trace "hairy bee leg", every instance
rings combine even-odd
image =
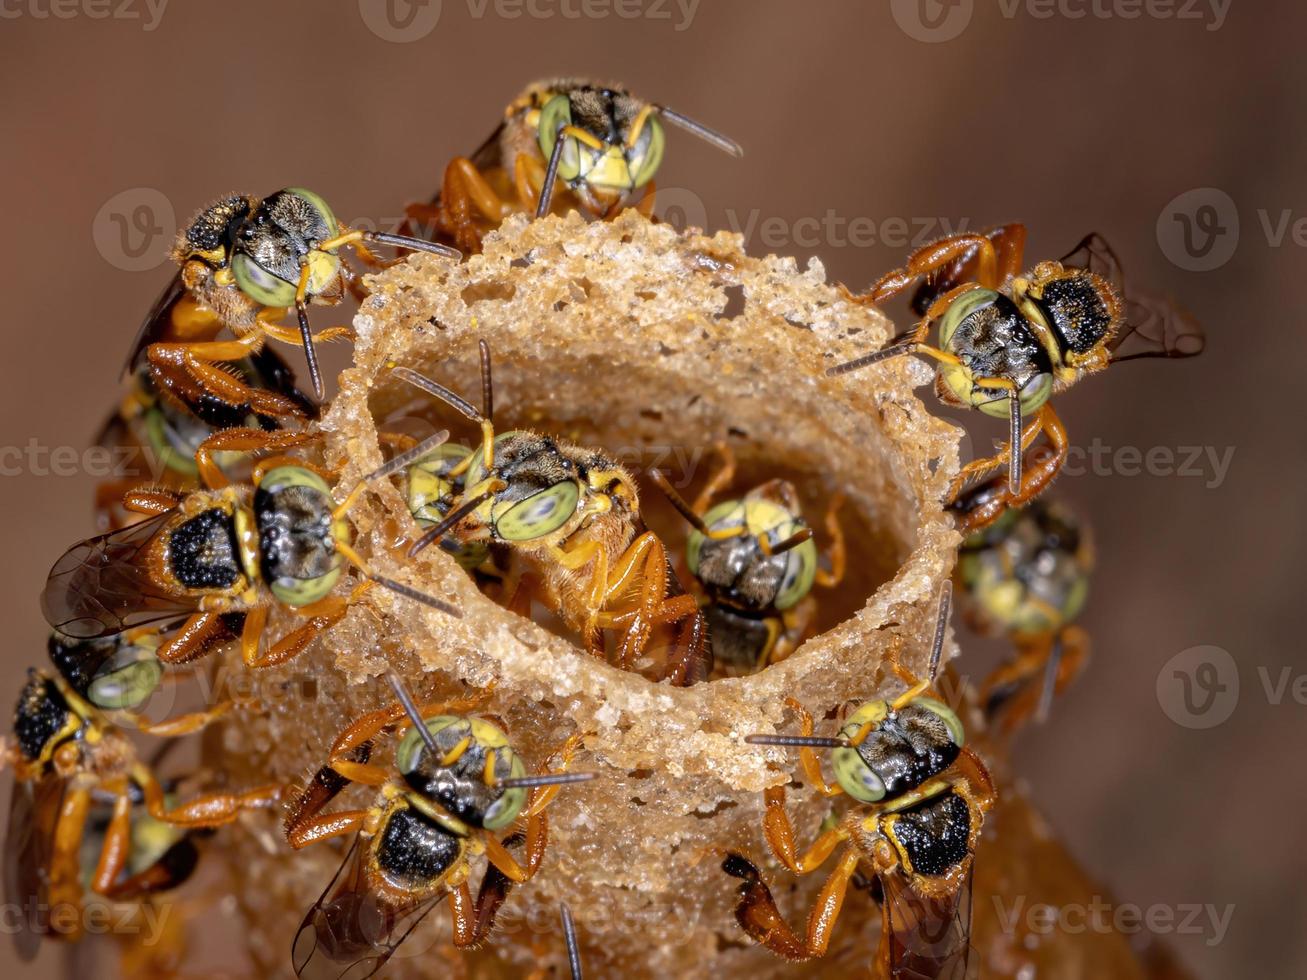
[[[825,528],[830,539],[828,550],[831,566],[829,571],[819,568],[816,572],[816,583],[827,588],[833,588],[842,581],[846,571],[846,540],[839,516],[839,512],[845,500],[844,492],[836,491],[829,499],[824,522]]]
[[[529,816],[527,823],[527,845],[528,859],[527,864],[524,868],[499,840],[489,833],[484,838],[487,860],[506,877],[513,882],[519,884],[529,880],[538,870],[547,846],[548,836],[548,823],[546,813],[542,811]]]
[[[174,807],[168,807],[163,790],[153,773],[147,767],[138,764],[132,768],[132,777],[144,792],[147,812],[155,819],[178,826],[208,828],[220,826],[232,822],[246,809],[262,809],[272,807],[280,801],[281,789],[279,785],[265,785],[239,793],[222,792],[206,794]]]
[[[512,210],[491,187],[472,161],[463,157],[455,157],[447,167],[444,174],[437,222],[443,231],[451,235],[460,249],[468,253],[480,251],[482,234],[477,225],[477,214],[497,226]]]
[[[167,488],[151,487],[138,487],[125,492],[121,501],[123,507],[130,512],[152,516],[164,513],[177,507],[184,498],[184,494]]]
[[[114,798],[112,815],[105,833],[91,881],[91,890],[102,895],[108,895],[127,864],[131,848],[131,799],[125,785],[121,785]]]
[[[397,702],[361,716],[339,734],[329,750],[328,764],[334,768],[337,762],[344,761],[361,746],[375,738],[389,727],[403,723],[408,717],[403,705]],[[448,714],[464,714],[483,706],[493,692],[493,687],[488,687],[464,697],[424,703],[419,706],[419,713],[424,717]]]
[[[200,612],[190,617],[169,640],[160,646],[156,654],[159,660],[169,664],[185,664],[204,656],[216,642],[229,635],[218,612]]]
[[[547,171],[538,162],[524,154],[519,154],[514,165],[513,184],[520,203],[525,209],[533,213],[537,207]]]
[[[262,326],[266,334],[271,338],[287,345],[302,347],[304,343],[303,336],[297,328],[293,329],[279,324],[263,321]],[[319,331],[313,335],[313,342],[318,343],[327,343],[339,340],[355,341],[356,337],[354,330],[347,326],[336,326]]]
[[[181,737],[201,730],[212,722],[228,713],[234,705],[230,700],[220,702],[210,708],[173,717],[161,722],[152,722],[142,716],[126,712],[134,728],[144,734],[160,738],[172,738]]]
[[[230,482],[212,457],[218,452],[243,452],[278,451],[298,447],[322,438],[320,433],[312,432],[277,430],[270,431],[238,427],[220,430],[207,437],[198,447],[195,456],[195,462],[202,481],[211,489],[219,489],[228,486]]]
[[[828,859],[838,845],[847,838],[847,833],[840,828],[832,828],[820,834],[802,855],[798,855],[795,832],[785,809],[786,794],[783,786],[768,788],[765,792],[764,835],[773,853],[784,866],[795,874],[804,875],[816,870]]]
[[[1068,626],[1056,636],[1047,636],[1018,649],[1014,657],[989,674],[981,686],[980,700],[990,724],[1002,737],[1010,737],[1032,719],[1038,719],[1047,697],[1061,696],[1087,665],[1090,644],[1088,636],[1080,627]]]
[[[65,795],[56,818],[49,862],[46,868],[49,908],[43,911],[48,920],[50,910],[62,907],[79,908],[82,896],[80,851],[83,842],[90,804],[90,792],[85,788],[71,788]],[[82,935],[83,917],[79,915],[71,925],[72,931],[58,933],[62,938],[75,939]]]
[[[298,850],[321,841],[353,833],[361,829],[367,820],[368,811],[364,809],[356,809],[324,814],[309,814],[299,815],[288,822],[286,829],[287,841],[292,848]]]
[[[736,917],[743,930],[755,940],[783,958],[799,961],[820,957],[826,952],[846,894],[848,884],[857,868],[859,857],[855,849],[849,848],[823,886],[808,918],[805,937],[800,940],[782,917],[767,886],[755,866],[741,855],[729,854],[722,869],[745,882],[740,888],[740,898],[736,908]]]
[[[985,235],[978,233],[962,233],[946,237],[922,247],[911,254],[904,266],[885,275],[869,291],[871,302],[878,303],[903,291],[921,278],[974,254],[977,261],[976,282],[986,288],[995,289],[1001,282],[998,277],[998,261],[994,243]]]
[[[156,343],[148,346],[147,355],[152,377],[161,387],[173,392],[178,386],[176,374],[185,376],[214,398],[235,408],[247,404],[258,413],[277,418],[305,416],[304,409],[292,400],[277,393],[251,387],[216,366],[215,362],[237,362],[257,351],[263,339],[262,329],[257,329],[241,340],[188,343]]]
[[[961,492],[972,480],[1001,468],[1010,462],[1012,449],[1011,443],[1007,442],[995,455],[971,461],[962,467],[950,485],[948,496],[949,500],[956,499]],[[1026,423],[1021,433],[1020,446],[1021,451],[1026,450],[1035,440],[1044,427],[1046,417],[1041,409],[1032,420]],[[978,379],[977,384],[983,387],[988,385],[989,379]],[[1022,484],[1024,489],[1027,482],[1023,474]]]
[[[987,497],[982,504],[960,513],[957,518],[957,529],[965,536],[990,526],[1010,507],[1021,507],[1038,497],[1055,479],[1065,462],[1069,448],[1066,431],[1051,405],[1046,403],[1039,411],[1032,425],[1039,424],[1048,442],[1048,447],[1041,446],[1032,457],[1023,461],[1022,489],[1018,495],[1012,495],[1006,486]],[[951,496],[951,503],[958,501],[960,491]]]
[[[264,652],[251,661],[247,659],[247,666],[253,669],[260,669],[280,665],[299,655],[315,640],[339,623],[345,616],[354,600],[354,596],[330,595],[319,601],[297,609],[297,614],[307,617],[308,621],[282,637]]]
[[[726,488],[734,480],[736,469],[736,461],[733,451],[725,441],[718,441],[713,447],[719,458],[719,465],[694,500],[691,508],[701,517],[708,510],[714,498]]]
[[[814,750],[809,746],[800,747],[800,761],[805,777],[814,790],[826,797],[838,796],[844,791],[838,784],[832,785],[827,783],[822,773],[820,762]],[[786,698],[786,704],[797,713],[800,719],[802,736],[811,736],[814,732],[814,724],[812,716],[802,704],[793,698]]]

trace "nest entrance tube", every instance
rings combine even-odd
[[[393,544],[413,526],[398,487],[378,484],[350,514],[358,551],[375,571],[451,601],[464,612],[457,620],[377,589],[293,671],[337,678],[312,704],[244,713],[226,730],[219,754],[229,768],[238,757],[263,776],[291,780],[320,763],[339,728],[386,697],[385,671],[397,668],[416,690],[496,684],[485,710],[502,717],[520,754],[533,765],[574,731],[587,733],[573,768],[598,771],[598,780],[564,790],[550,810],[550,845],[538,877],[513,891],[504,913],[505,930],[465,962],[470,970],[550,956],[566,973],[562,935],[528,933],[521,918],[545,930],[565,900],[576,915],[587,976],[712,976],[779,973],[787,967],[744,939],[732,916],[736,882],[718,869],[727,847],[762,858],[762,791],[797,770],[796,754],[743,744],[747,733],[796,730],[785,698],[798,698],[819,720],[843,703],[898,689],[879,669],[896,636],[909,670],[926,670],[939,588],[951,571],[959,539],[938,502],[957,467],[958,429],[931,416],[913,391],[928,369],[905,358],[856,375],[827,378],[825,368],[882,345],[894,331],[886,318],[827,283],[818,262],[801,271],[792,259],[748,257],[737,235],[683,233],[628,212],[611,222],[513,217],[486,239],[484,253],[461,264],[420,254],[378,275],[358,319],[355,361],[323,421],[326,464],[339,468],[344,489],[386,460],[376,434],[388,419],[418,416],[474,439],[476,431],[388,372],[395,364],[414,368],[479,404],[477,340],[487,340],[494,356],[496,429],[531,428],[605,450],[635,471],[656,465],[704,480],[716,442],[727,440],[740,460],[739,491],[755,476],[784,475],[799,483],[808,517],[820,533],[818,505],[842,489],[850,533],[849,580],[826,605],[821,631],[783,661],[753,675],[677,689],[600,663],[568,640],[498,606],[438,547],[409,560]],[[327,846],[271,855],[246,841],[239,865],[252,941],[271,964],[283,965],[291,935],[340,860]],[[438,911],[394,966],[395,976],[420,975],[448,932]],[[808,839],[830,806],[805,788],[790,791],[790,812],[801,838]],[[684,529],[657,515],[658,491],[642,476],[640,499],[675,554]],[[868,932],[850,921],[839,932],[859,939]]]

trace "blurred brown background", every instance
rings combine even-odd
[[[1083,385],[1058,402],[1074,443],[1089,452],[1054,490],[1095,520],[1101,563],[1085,624],[1095,640],[1093,665],[1050,722],[1022,744],[1018,763],[1059,832],[1118,900],[1152,909],[1188,965],[1204,977],[1301,975],[1307,967],[1301,826],[1307,707],[1294,700],[1292,679],[1307,670],[1300,653],[1297,560],[1303,537],[1304,440],[1298,399],[1307,196],[1303,189],[1304,12],[1300,5],[1116,0],[896,0],[892,4],[643,0],[500,0],[366,0],[144,4],[144,0],[4,0],[0,5],[0,271],[4,277],[6,354],[0,436],[7,560],[0,571],[11,635],[0,680],[0,703],[11,704],[28,664],[42,661],[45,629],[35,599],[51,562],[90,528],[90,478],[79,463],[29,452],[29,446],[84,448],[119,391],[117,370],[141,318],[170,274],[160,261],[177,222],[220,193],[306,185],[325,195],[344,221],[392,224],[403,203],[433,191],[447,158],[475,147],[526,80],[564,72],[614,79],[731,133],[748,151],[735,162],[675,130],[660,178],[665,200],[698,221],[749,232],[751,250],[820,257],[832,277],[860,287],[950,226],[1022,220],[1031,225],[1031,260],[1060,255],[1091,229],[1114,241],[1132,279],[1181,297],[1207,324],[1210,348],[1197,362],[1130,364]],[[48,975],[59,960],[47,952],[31,973],[14,973],[6,944],[0,955],[5,975]],[[1224,934],[1190,906],[1233,911]],[[981,448],[1003,427],[971,426]],[[975,671],[998,649],[977,643]]]

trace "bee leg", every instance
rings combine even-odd
[[[719,468],[710,476],[708,481],[696,496],[692,506],[695,513],[701,517],[709,508],[714,498],[728,487],[734,478],[736,470],[736,461],[733,451],[725,441],[718,441],[713,447],[720,458]]]
[[[1010,440],[993,456],[971,461],[961,468],[951,484],[948,493],[949,500],[956,499],[964,487],[975,479],[1010,463],[1012,450]],[[1022,427],[1020,441],[1020,450],[1024,451],[1032,444],[1047,423],[1043,408],[1034,418]],[[976,384],[981,387],[998,387],[1000,379],[977,379]],[[1022,485],[1031,482],[1022,476]]]
[[[975,282],[984,288],[995,289],[1001,284],[997,253],[993,243],[986,235],[979,233],[961,233],[946,237],[922,247],[911,253],[905,265],[883,276],[868,293],[870,301],[877,304],[903,291],[920,279],[962,260],[974,259],[976,263]]]
[[[436,219],[441,230],[453,237],[459,248],[466,252],[479,252],[481,247],[481,233],[477,225],[477,213],[496,227],[513,209],[504,202],[488,183],[472,161],[463,157],[455,157],[447,167],[443,177],[439,208]]]
[[[83,842],[90,802],[90,792],[85,788],[70,788],[65,794],[56,819],[49,862],[42,872],[46,876],[48,900],[47,906],[36,913],[44,917],[40,931],[52,931],[55,925],[50,913],[56,909],[80,909],[82,895],[80,851]],[[56,933],[60,938],[74,940],[82,934],[83,916],[65,916],[61,917],[72,922]]]
[[[820,762],[814,750],[809,746],[800,747],[800,760],[803,771],[810,786],[824,797],[832,797],[840,795],[844,791],[837,783],[833,785],[827,783],[822,772]],[[811,736],[814,732],[814,723],[811,715],[803,705],[794,698],[786,698],[786,704],[799,715],[802,736]]]
[[[289,820],[286,829],[287,841],[292,848],[298,850],[318,842],[332,838],[354,833],[363,827],[368,817],[368,811],[364,809],[355,809],[326,814],[300,815],[298,819]]]
[[[850,847],[823,886],[808,919],[805,936],[800,940],[782,917],[767,886],[757,868],[741,855],[729,853],[722,867],[728,874],[745,880],[739,891],[740,896],[736,909],[736,917],[742,929],[756,941],[783,958],[798,961],[821,957],[826,951],[850,881],[859,863],[858,851]]]
[[[261,321],[262,327],[266,334],[273,339],[291,346],[303,346],[303,337],[298,328],[293,329],[280,324],[267,321]],[[313,342],[318,343],[327,343],[338,340],[348,340],[352,342],[356,339],[356,335],[352,328],[345,326],[337,326],[322,330],[313,335]]]
[[[835,849],[848,835],[842,828],[836,827],[824,831],[801,856],[797,851],[795,834],[785,808],[786,794],[783,786],[769,787],[765,792],[764,835],[771,849],[779,861],[795,874],[804,875],[816,870],[828,859]]]
[[[117,779],[112,814],[105,833],[91,882],[91,890],[102,895],[109,896],[127,864],[131,848],[131,800],[125,784]]]
[[[1015,496],[1006,485],[985,496],[981,504],[961,513],[957,520],[958,529],[964,536],[986,528],[995,521],[1010,507],[1021,507],[1040,495],[1055,479],[1065,462],[1069,447],[1066,431],[1051,405],[1045,403],[1028,426],[1032,431],[1030,442],[1041,429],[1048,440],[1048,445],[1023,461],[1022,489]],[[963,484],[955,480],[956,491],[950,493],[950,501],[957,502]],[[999,457],[996,465],[1002,465],[1007,457]],[[1023,434],[1023,445],[1028,444]]]
[[[200,387],[205,393],[226,404],[237,407],[247,405],[256,413],[276,418],[305,416],[304,409],[288,398],[274,392],[251,387],[217,366],[214,362],[237,362],[256,351],[263,338],[263,330],[255,329],[241,340],[188,343],[180,342],[150,344],[146,351],[152,378],[162,387],[172,392],[180,386],[176,375],[181,374]],[[179,393],[179,397],[184,404],[189,400]]]
[[[224,624],[220,613],[208,611],[192,615],[175,634],[157,650],[159,660],[169,664],[184,664],[198,659],[208,653],[214,644],[229,638],[229,632]]]
[[[239,793],[220,792],[203,795],[172,808],[168,807],[163,790],[153,773],[146,766],[138,764],[132,769],[132,778],[143,790],[148,813],[155,819],[178,826],[211,828],[232,822],[246,809],[270,808],[280,801],[281,789],[280,785],[265,785]]]
[[[828,551],[831,566],[829,570],[817,568],[815,579],[817,584],[827,588],[833,588],[843,580],[846,568],[846,542],[839,516],[839,511],[845,500],[844,493],[837,491],[831,495],[828,504],[824,524],[830,540]]]
[[[1018,649],[1015,656],[991,673],[982,684],[980,699],[990,726],[1004,737],[1009,737],[1032,719],[1042,722],[1050,701],[1063,693],[1083,670],[1089,655],[1089,639],[1081,628],[1070,626],[1053,635],[1043,637]]]
[[[210,489],[218,489],[229,485],[229,481],[214,459],[215,454],[221,452],[252,452],[282,450],[293,448],[313,442],[321,437],[319,433],[312,432],[277,430],[270,431],[239,427],[220,430],[204,440],[197,449],[195,457],[196,466],[203,481]],[[256,470],[260,476],[263,470]]]
[[[166,738],[176,738],[201,730],[213,721],[227,714],[233,706],[232,701],[223,701],[205,710],[176,716],[161,722],[153,722],[142,716],[132,712],[122,712],[136,730],[153,737]]]
[[[123,508],[131,512],[152,516],[165,513],[177,507],[184,498],[184,494],[167,488],[151,487],[137,487],[127,491],[123,496],[121,501]]]
[[[330,595],[325,598],[296,610],[297,614],[307,617],[308,621],[282,637],[261,655],[246,660],[247,666],[253,669],[260,669],[279,665],[296,657],[315,640],[332,628],[343,619],[354,600],[355,596]]]

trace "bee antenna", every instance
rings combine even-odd
[[[1056,680],[1064,650],[1062,639],[1060,633],[1053,644],[1046,666],[1040,697],[1034,718],[1038,723],[1042,724],[1047,720],[1056,689]]]
[[[665,475],[659,469],[653,469],[648,472],[650,477],[659,489],[677,511],[693,528],[706,536],[711,532],[701,517],[692,508],[672,485]]]
[[[437,757],[442,755],[434,736],[427,727],[407,686],[398,673],[392,670],[388,675],[389,682],[406,714],[432,754]]]
[[[535,214],[537,220],[541,219],[548,215],[552,202],[552,196],[565,140],[561,132],[566,124],[560,123],[555,135],[555,141],[549,159]]]
[[[302,300],[297,299],[296,308],[299,330],[312,385],[315,396],[320,402],[323,397],[324,391],[320,367],[317,356],[314,338],[311,331],[306,308]]]
[[[598,772],[558,772],[516,777],[495,781],[495,787],[504,789],[527,788],[578,783],[590,781],[598,777]]]
[[[482,504],[493,497],[494,492],[489,490],[464,503],[448,514],[438,523],[425,532],[422,537],[410,547],[407,553],[408,557],[414,557],[427,547],[439,539],[466,516],[475,510]]]
[[[389,476],[409,466],[446,442],[450,435],[449,430],[441,430],[410,449],[394,457],[380,467],[360,479],[359,486],[367,484]]]
[[[951,610],[952,586],[951,580],[946,580],[941,587],[940,592],[937,620],[934,634],[928,678],[933,683],[936,677],[941,660],[944,638]]]
[[[462,618],[461,611],[453,605],[412,587],[380,575],[369,574],[368,578],[392,592],[456,618]]]
[[[744,150],[736,141],[666,106],[656,105],[655,108],[662,118],[693,134],[732,156],[738,158],[743,156]]]
[[[565,902],[560,902],[561,918],[569,965],[570,973],[572,980],[582,980],[582,970],[579,947],[574,921],[570,908]]]
[[[486,421],[485,417],[467,401],[444,386],[407,367],[400,366],[391,369],[391,374],[446,403],[470,420],[479,424]]]
[[[380,232],[364,231],[362,236],[365,240],[412,251],[418,251],[446,256],[460,261],[463,256],[459,250],[443,244],[416,238]]]
[[[912,352],[916,344],[899,343],[891,345],[879,350],[848,361],[827,369],[826,375],[832,377],[852,372],[873,364]]]
[[[810,527],[804,527],[776,545],[772,546],[770,550],[770,556],[782,554],[812,539],[815,534]]]
[[[480,359],[482,390],[482,417],[485,422],[493,422],[493,388],[491,366],[491,352],[488,344],[484,339],[480,339],[478,343]]]
[[[745,743],[753,745],[781,746],[786,747],[841,748],[851,747],[852,743],[847,738],[839,737],[828,737],[808,735],[779,735],[751,734],[744,737]]]

